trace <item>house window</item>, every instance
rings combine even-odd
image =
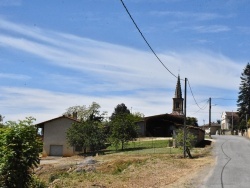
[[[78,152],[82,152],[83,150],[81,146],[75,146],[75,151]]]

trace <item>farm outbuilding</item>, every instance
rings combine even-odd
[[[56,118],[45,121],[38,124],[36,126],[41,129],[42,138],[43,142],[43,156],[71,156],[77,153],[74,147],[69,146],[66,139],[66,135],[67,129],[71,127],[73,122],[74,123],[78,121],[77,120],[73,118],[65,116],[61,116]]]

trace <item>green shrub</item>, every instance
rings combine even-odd
[[[193,148],[195,139],[195,137],[187,128],[186,130],[186,147],[190,148],[189,149]],[[176,140],[176,146],[182,148],[183,150],[184,137],[184,133],[183,129],[179,129],[177,132],[176,138],[175,142]]]
[[[18,123],[14,122],[8,122],[4,128],[0,128],[0,136],[1,134],[0,141],[0,187],[8,187],[29,188],[32,181],[32,168],[37,166],[40,161],[39,156],[39,152],[42,145],[40,141],[37,136],[36,128],[32,125],[34,118],[26,118],[26,120],[20,121]]]

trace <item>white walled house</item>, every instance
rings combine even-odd
[[[221,129],[223,130],[227,130],[231,129],[233,125],[232,122],[237,122],[235,121],[239,119],[238,114],[237,112],[232,112],[224,111],[221,116]]]
[[[43,155],[44,157],[49,156],[64,156],[66,157],[71,156],[77,153],[73,147],[69,146],[66,139],[66,134],[67,130],[71,127],[72,123],[79,122],[75,119],[70,117],[65,116],[61,116],[47,121],[42,122],[36,125],[37,127],[42,129],[43,143]]]

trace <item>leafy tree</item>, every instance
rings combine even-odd
[[[77,119],[81,121],[73,124],[71,128],[68,129],[67,134],[67,139],[69,144],[74,147],[76,146],[84,148],[85,153],[87,148],[91,150],[92,151],[96,151],[98,152],[104,145],[106,140],[105,129],[103,122],[104,119],[107,112],[100,113],[99,109],[100,107],[99,103],[94,102],[88,107],[84,106],[75,106],[68,108],[67,112],[63,115],[67,115],[71,116],[71,114],[77,113]]]
[[[246,122],[245,120],[242,120],[239,125],[239,130],[241,131],[246,130],[247,127]]]
[[[69,107],[63,115],[65,115],[71,117],[72,117],[76,114],[78,120],[83,120],[85,117],[85,112],[87,109],[88,108],[84,105],[80,106],[79,105],[75,106]]]
[[[198,126],[198,122],[197,118],[193,117],[187,117],[186,120],[186,124],[189,125],[194,126]]]
[[[240,79],[241,77],[241,81],[239,89],[239,93],[237,103],[238,109],[237,109],[239,113],[240,122],[245,119],[246,114],[250,115],[250,64],[248,63],[242,73]]]
[[[139,112],[133,112],[135,113],[130,113],[134,116],[135,120],[135,121],[139,121],[143,119],[144,118],[144,114]]]
[[[92,117],[98,118],[99,116],[99,119],[104,117],[104,116],[108,113],[104,111],[101,114],[99,110],[100,106],[98,103],[94,102],[92,102],[92,104],[90,106],[86,107],[85,105],[79,106],[75,106],[69,107],[63,115],[64,115],[72,117],[75,115],[76,115],[78,120],[82,121],[86,121],[92,114]]]
[[[228,118],[228,121],[230,125],[230,128],[234,130],[238,130],[240,122],[239,121],[239,117],[237,116],[233,116],[233,118],[231,117],[232,118]],[[245,120],[244,121],[245,123]]]
[[[122,104],[118,104],[115,108],[114,111],[111,116],[110,118],[111,120],[115,118],[117,115],[124,114],[130,114],[130,111],[124,103],[120,103]]]
[[[69,128],[67,132],[67,139],[69,144],[74,147],[76,146],[84,148],[84,152],[86,152],[86,148],[89,148],[91,152],[92,151],[98,151],[103,148],[106,141],[106,137],[105,136],[103,127],[102,127],[100,122],[98,121],[90,120],[90,119],[86,121],[83,121],[72,124],[72,127]]]
[[[193,148],[195,139],[195,137],[187,128],[186,130],[186,147],[190,148],[189,149]],[[183,144],[184,134],[184,130],[182,129],[178,129],[177,134],[175,139],[176,143],[177,146],[183,149]]]
[[[120,113],[113,116],[113,117],[110,124],[110,136],[109,138],[112,144],[117,148],[121,143],[122,151],[129,140],[130,141],[134,140],[137,136],[137,127],[135,123],[136,119],[134,118],[136,117],[129,113]]]
[[[216,122],[219,124],[221,124],[221,120],[219,119],[218,118]]]
[[[0,136],[1,134],[0,141],[0,187],[5,187],[16,188],[14,187],[23,188],[29,188],[33,181],[33,177],[31,171],[31,169],[39,164],[39,151],[41,150],[42,144],[37,135],[36,129],[33,125],[34,118],[25,118],[27,119],[17,122],[19,123],[13,122],[7,122],[5,127],[0,129]]]

